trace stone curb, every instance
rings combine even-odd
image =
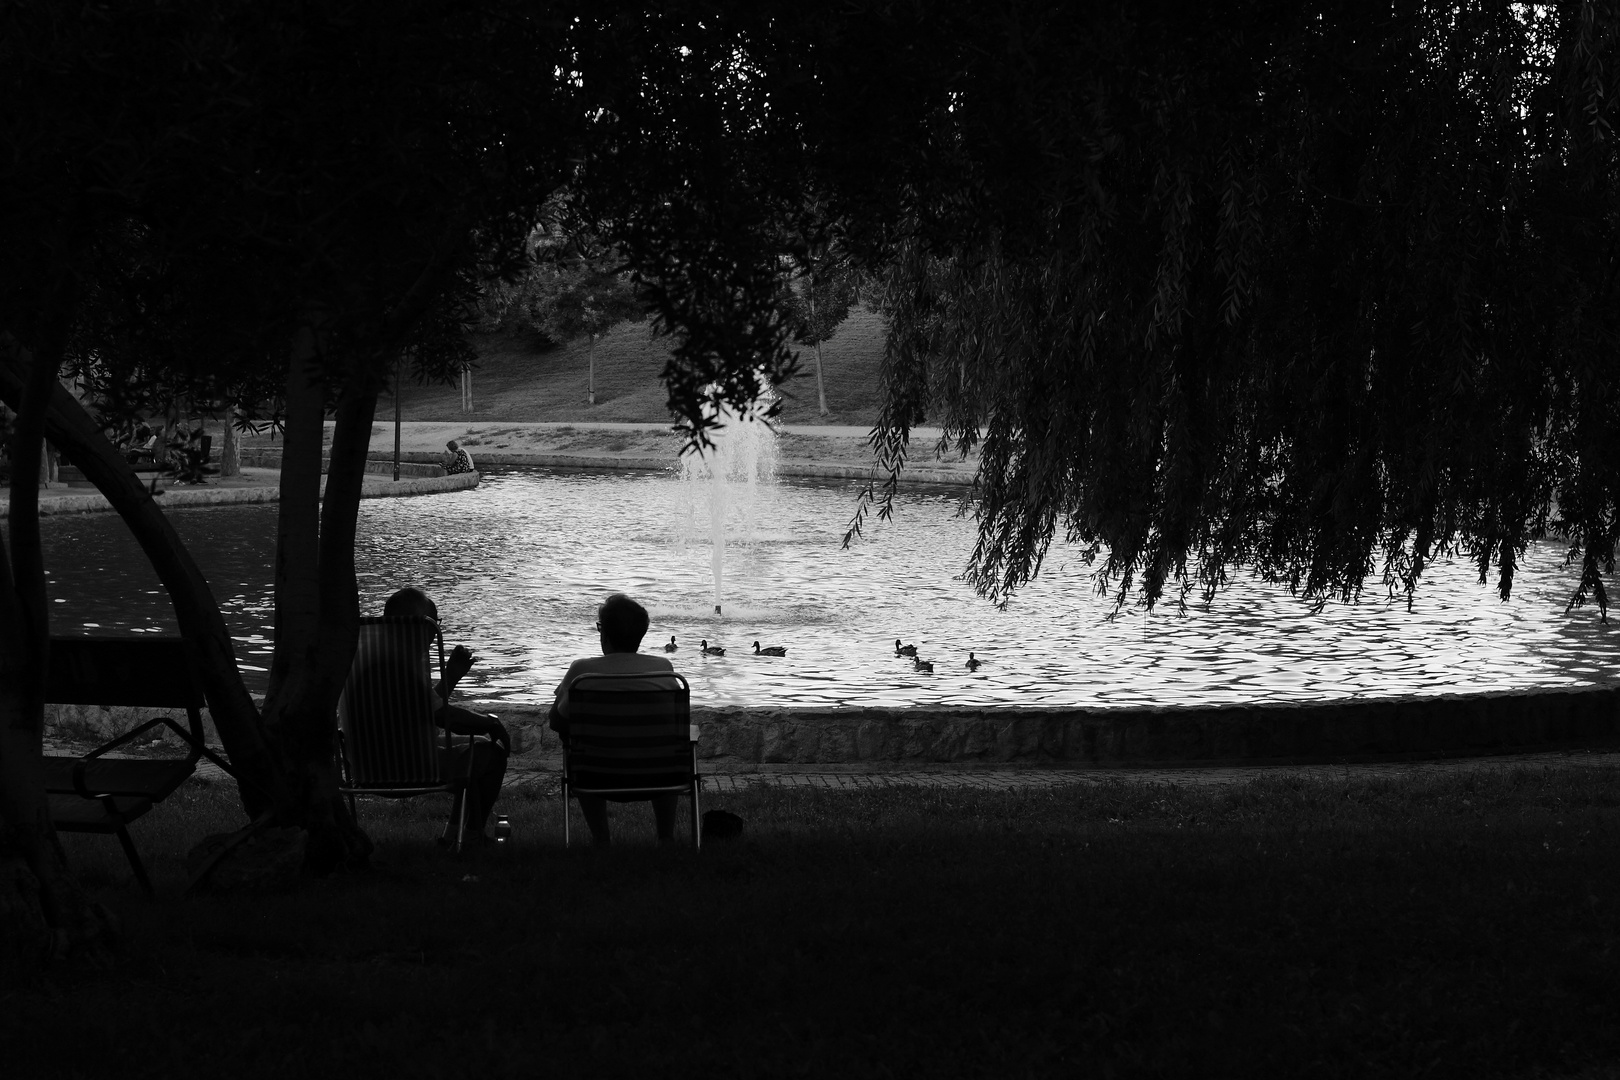
[[[167,508],[183,508],[207,506],[258,504],[279,501],[279,486],[270,485],[238,488],[166,488],[159,500],[160,505]],[[477,472],[447,476],[419,477],[363,485],[361,497],[365,499],[437,494],[475,488],[480,478]],[[53,515],[112,511],[111,503],[101,494],[57,495],[42,490],[40,501],[40,515]],[[8,506],[0,500],[0,519],[7,516]]]
[[[829,710],[770,708],[694,709],[693,720],[702,727],[699,758],[712,765],[915,767],[934,765],[1115,767],[1166,766],[1207,767],[1443,759],[1561,750],[1620,748],[1620,686],[1603,686],[1579,690],[1529,691],[1294,704],[1195,706],[1131,709],[988,709],[942,708]],[[47,730],[90,738],[112,738],[162,710],[53,705],[46,712]],[[541,706],[475,702],[470,707],[498,714],[536,764],[556,758],[558,748]]]

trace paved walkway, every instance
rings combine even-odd
[[[926,787],[960,790],[1009,791],[1117,783],[1221,786],[1282,777],[1325,780],[1422,778],[1523,768],[1620,768],[1620,751],[1564,751],[1423,761],[1300,765],[1244,765],[1195,768],[1076,768],[901,765],[879,770],[866,766],[761,766],[703,765],[705,794],[737,793],[756,788],[853,791]],[[530,764],[520,757],[511,763],[504,787],[545,796],[557,796],[560,787],[555,763]],[[223,772],[204,759],[197,774],[208,780],[225,781]]]

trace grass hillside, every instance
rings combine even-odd
[[[587,405],[587,344],[583,339],[560,346],[542,346],[531,334],[513,333],[478,334],[472,341],[480,356],[472,378],[473,414],[462,413],[459,386],[405,386],[402,392],[401,411],[403,420],[453,422],[469,420],[667,422],[666,391],[659,377],[670,351],[666,340],[653,336],[648,322],[623,324],[598,340],[595,349],[597,405]],[[880,363],[883,349],[881,317],[858,308],[823,347],[824,378],[831,415],[818,416],[813,350],[802,350],[802,375],[784,389],[783,422],[797,424],[836,424],[869,426],[876,422]],[[378,419],[391,418],[394,402],[385,394],[378,407]]]

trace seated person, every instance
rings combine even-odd
[[[137,424],[127,444],[123,447],[126,459],[131,463],[152,462],[157,436],[145,421]]]
[[[475,467],[469,453],[454,440],[450,440],[446,444],[448,452],[443,461],[443,466],[447,474],[455,474],[475,471]]]
[[[468,839],[475,843],[486,839],[483,829],[503,782],[510,746],[510,736],[500,721],[449,704],[449,697],[455,686],[470,669],[475,658],[465,646],[456,645],[447,659],[443,681],[427,689],[437,698],[436,723],[454,735],[485,735],[492,741],[475,741],[470,750],[464,745],[455,748],[451,775],[469,774],[467,819]],[[438,621],[436,604],[420,590],[408,587],[395,592],[385,603],[384,615],[388,617],[425,617]],[[452,844],[461,807],[459,794],[453,804],[441,843]],[[469,773],[466,755],[473,754]]]
[[[555,691],[555,700],[549,714],[549,725],[566,743],[568,731],[566,693],[569,685],[576,676],[587,673],[616,674],[638,674],[648,672],[673,672],[674,668],[666,657],[638,653],[639,646],[649,626],[649,615],[642,606],[625,594],[612,594],[598,609],[597,629],[599,633],[602,655],[583,658],[573,661]],[[661,841],[673,840],[678,795],[608,797],[578,794],[577,799],[596,845],[605,846],[612,842],[605,801],[651,801],[658,836]]]

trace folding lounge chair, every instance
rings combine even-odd
[[[359,643],[354,664],[339,702],[340,793],[348,795],[352,814],[357,793],[399,799],[443,791],[461,795],[455,850],[461,852],[467,819],[467,790],[472,761],[471,745],[477,737],[463,737],[468,748],[463,770],[451,776],[452,754],[457,739],[434,723],[440,700],[431,689],[444,675],[444,646],[437,622],[423,617],[361,618]]]
[[[565,848],[570,842],[569,793],[618,798],[638,798],[666,794],[688,794],[691,799],[691,828],[694,850],[701,849],[697,731],[690,723],[689,686],[684,678],[670,671],[626,675],[589,673],[576,677],[567,689],[568,734],[565,740],[562,785]]]
[[[206,746],[200,711],[205,701],[185,644],[181,638],[148,635],[135,638],[51,638],[44,697],[49,703],[186,709],[188,723],[184,729],[168,716],[150,720],[79,757],[47,755],[42,761],[44,786],[53,823],[60,832],[116,834],[141,887],[150,893],[152,886],[126,827],[175,791],[193,773],[200,758],[205,756],[233,777],[236,773],[225,759]],[[187,751],[180,757],[127,757],[121,749],[164,727],[178,736]]]

